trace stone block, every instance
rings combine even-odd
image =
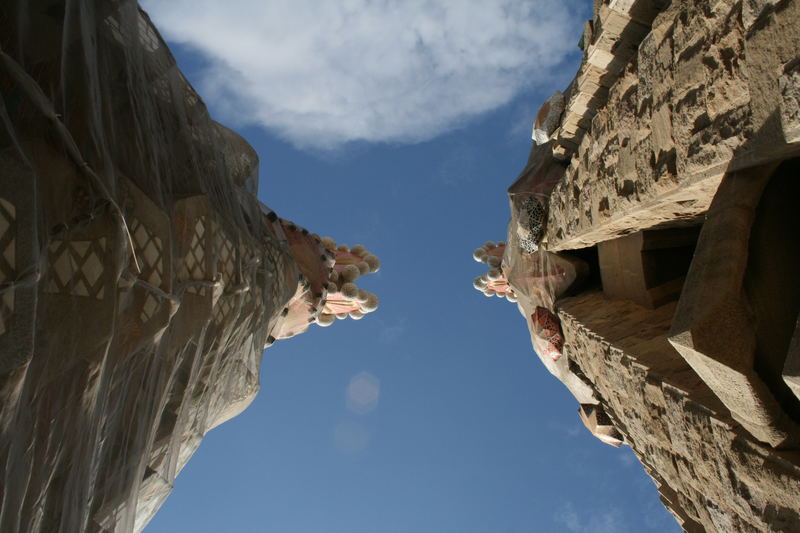
[[[624,442],[624,437],[616,428],[606,412],[602,404],[581,404],[578,411],[581,420],[586,428],[597,438],[604,443],[616,447],[621,446]]]
[[[691,259],[692,249],[697,237],[697,230],[693,228],[677,228],[664,230],[640,232],[614,240],[603,242],[598,245],[599,262],[604,294],[609,298],[628,300],[651,309],[677,299],[682,287],[684,277]]]
[[[618,75],[607,72],[605,69],[599,68],[589,63],[585,63],[582,67],[576,79],[577,86],[582,90],[584,86],[591,85],[596,85],[601,87],[610,88],[617,81]]]
[[[745,30],[750,30],[757,21],[766,17],[774,10],[776,5],[780,4],[782,0],[744,0],[740,3],[742,4],[741,13],[742,22]]]
[[[773,446],[789,445],[800,433],[799,428],[789,419],[755,369],[756,332],[752,314],[744,294],[743,285],[748,256],[748,238],[762,191],[774,168],[770,166],[730,174],[723,180],[709,210],[673,321],[669,340],[687,362],[726,406],[737,421],[756,438]]]
[[[649,26],[653,20],[663,7],[664,2],[655,0],[610,0],[608,4],[608,8],[617,12],[621,13],[634,20],[642,24]]]
[[[608,90],[595,85],[595,87],[587,87],[587,90],[582,90],[578,92],[570,99],[569,108],[569,112],[582,118],[586,117],[589,113],[604,105],[607,98]]]
[[[609,52],[619,59],[623,66],[632,57],[641,41],[650,30],[649,25],[643,24],[618,11],[602,6],[600,13],[601,23],[594,37],[593,48]],[[619,72],[615,68],[614,72]]]
[[[798,58],[784,65],[783,71],[778,80],[781,95],[780,110],[780,118],[784,138],[787,143],[800,142],[800,56]]]

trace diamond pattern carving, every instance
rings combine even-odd
[[[158,38],[152,27],[147,22],[139,13],[138,23],[139,35],[139,40],[142,45],[148,52],[152,52],[158,49],[160,45]]]
[[[213,320],[216,325],[224,324],[233,310],[234,305],[233,303],[234,297],[223,297],[218,300],[217,306],[214,309]]]
[[[219,235],[219,245],[218,249],[219,267],[223,282],[227,285],[231,283],[234,279],[235,273],[235,254],[236,252],[233,244],[224,233],[220,232]]]
[[[153,317],[158,307],[158,302],[154,296],[148,292],[144,302],[140,316],[140,319],[143,324],[145,324],[150,321]]]
[[[209,222],[204,215],[197,219],[189,249],[184,257],[179,272],[178,281],[201,280],[208,280],[211,276],[207,273],[206,266],[206,250],[207,240],[206,235],[209,231],[213,235],[215,227],[213,221]],[[200,287],[191,286],[187,288],[187,292],[201,295],[205,294],[204,288]]]
[[[158,49],[160,45],[159,41],[153,29],[140,14],[138,20],[138,34],[139,42],[146,51],[152,52]],[[112,35],[117,41],[125,45],[129,44],[125,29],[115,17],[109,16],[104,20],[105,24],[109,27]]]
[[[16,277],[15,255],[16,251],[16,209],[12,203],[0,197],[0,284],[12,282]],[[6,322],[14,311],[14,289],[6,288],[2,293],[0,300],[0,336],[6,332]]]
[[[142,272],[140,276],[146,282],[154,286],[161,286],[164,277],[163,244],[162,240],[154,234],[139,220],[135,217],[129,218],[129,226],[138,260]]]
[[[76,241],[54,240],[48,244],[48,252],[51,269],[45,292],[66,294],[103,299],[105,294],[102,276],[104,272],[103,258],[106,252],[106,237],[88,241]]]
[[[267,276],[270,289],[270,305],[276,305],[279,299],[281,288],[281,284],[277,282],[279,272],[285,272],[289,267],[287,260],[278,245],[276,241],[265,241],[264,250],[268,258],[262,265]]]
[[[185,256],[181,265],[180,273],[178,278],[180,281],[197,280],[202,280],[207,278],[205,268],[205,241],[204,236],[206,232],[206,226],[205,217],[199,217],[196,223],[189,250]]]

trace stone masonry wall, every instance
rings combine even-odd
[[[658,487],[663,501],[687,532],[754,532],[758,531],[795,532],[800,526],[800,454],[773,450],[756,442],[735,423],[722,405],[666,340],[675,303],[650,310],[626,301],[609,301],[599,292],[590,292],[559,301],[559,313],[566,341],[565,353],[595,386],[607,411]]]
[[[659,225],[675,225],[702,215],[707,209],[724,173],[796,154],[800,137],[800,108],[798,90],[800,75],[800,2],[760,0],[675,0],[654,18],[651,29],[608,92],[607,103],[595,111],[572,158],[564,181],[552,193],[546,239],[550,250],[566,250],[592,245],[627,233]],[[633,4],[648,4],[653,2],[637,0]],[[580,85],[583,69],[575,82]]]

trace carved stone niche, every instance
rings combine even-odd
[[[700,229],[696,227],[656,230],[648,230],[598,244],[598,251],[603,290],[606,297],[613,299],[625,299],[651,309],[658,307],[668,302],[677,300],[690,265]]]
[[[37,240],[37,211],[32,202],[37,184],[33,170],[25,164],[18,154],[10,149],[0,150],[0,240],[0,377],[18,368],[31,359],[33,352],[35,324],[37,273],[39,261],[39,248]]]
[[[148,197],[132,181],[125,179],[126,188],[125,215],[132,251],[129,262],[120,282],[118,324],[120,349],[126,353],[131,353],[154,341],[164,332],[177,309],[178,302],[172,295],[173,280],[171,222],[167,214]]]
[[[206,196],[193,196],[177,201],[174,206],[175,242],[175,259],[173,263],[175,271],[175,285],[173,291],[181,302],[181,306],[175,318],[176,323],[172,328],[177,330],[172,338],[187,340],[198,336],[212,318],[212,310],[221,293],[222,283],[217,280],[217,269],[218,265],[216,239],[218,222]]]
[[[800,404],[787,384],[784,367],[793,368],[787,357],[800,305],[800,286],[795,278],[800,265],[799,221],[796,215],[796,203],[800,188],[796,178],[799,166],[796,159],[784,163],[774,172],[776,165],[757,167],[729,174],[723,180],[709,210],[673,320],[669,341],[730,411],[733,418],[757,439],[776,447],[796,447],[800,441],[800,428],[796,422],[800,416]]]
[[[581,404],[578,411],[582,422],[585,426],[596,438],[605,443],[615,447],[620,447],[624,442],[624,437],[617,429],[606,412],[602,404]]]

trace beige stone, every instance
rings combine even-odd
[[[578,411],[582,422],[587,429],[600,441],[615,447],[621,446],[624,442],[624,438],[620,432],[615,427],[603,408],[601,404],[581,404]]]
[[[709,211],[672,325],[670,341],[697,373],[704,380],[731,412],[732,416],[757,438],[774,446],[788,444],[800,434],[795,424],[788,419],[754,367],[756,342],[754,317],[744,296],[743,284],[747,264],[749,235],[761,193],[774,168],[768,167],[734,173],[726,177]]]
[[[560,301],[559,315],[567,342],[566,349],[576,365],[596,387],[604,408],[656,484],[665,504],[686,531],[729,533],[733,531],[793,531],[800,517],[800,509],[796,497],[800,490],[800,456],[795,452],[778,452],[745,434],[716,397],[667,342],[672,306],[648,310],[626,301],[604,302],[602,293],[591,292]],[[632,335],[644,324],[651,324],[653,328],[646,336],[660,341],[660,349],[648,352]]]
[[[599,262],[604,294],[609,298],[630,300],[645,307],[654,308],[673,300],[677,300],[683,285],[684,274],[691,260],[693,248],[697,238],[697,230],[693,228],[673,228],[668,230],[638,232],[628,236],[598,244]],[[669,261],[665,260],[668,253]]]
[[[704,2],[673,2],[653,18],[650,32],[639,41],[634,63],[632,56],[618,76],[607,72],[608,55],[588,58],[596,48],[587,48],[585,62],[576,76],[575,87],[587,87],[587,95],[571,98],[565,116],[590,109],[594,114],[590,128],[570,127],[564,130],[562,151],[574,157],[564,184],[581,189],[582,194],[574,197],[565,189],[551,205],[547,239],[551,250],[565,250],[591,245],[655,225],[690,223],[707,210],[724,173],[799,154],[800,129],[797,66],[800,55],[800,5],[796,2],[751,2],[719,2],[706,6]],[[592,78],[597,86],[609,87],[609,92],[597,105],[586,106],[594,86],[583,78]],[[638,183],[635,198],[621,193],[626,178]],[[600,19],[610,11],[611,5],[598,9]],[[754,24],[746,13],[754,13],[759,22]],[[625,11],[625,3],[613,4]],[[605,65],[600,70],[591,63]],[[603,32],[598,24],[594,33]]]
[[[800,341],[797,334],[800,290],[794,281],[800,262],[796,206],[800,145],[800,2],[774,0],[650,2],[599,0],[582,38],[584,59],[573,81],[564,117],[554,136],[553,157],[569,163],[562,179],[552,190],[543,244],[548,251],[568,252],[596,245],[600,279],[594,288],[555,301],[565,341],[559,362],[568,372],[543,358],[548,369],[569,388],[576,377],[593,392],[591,406],[600,406],[643,464],[678,523],[688,532],[797,531],[800,523],[800,427]],[[582,413],[591,428],[596,426],[588,406]],[[679,235],[694,235],[682,243],[669,241]]]

